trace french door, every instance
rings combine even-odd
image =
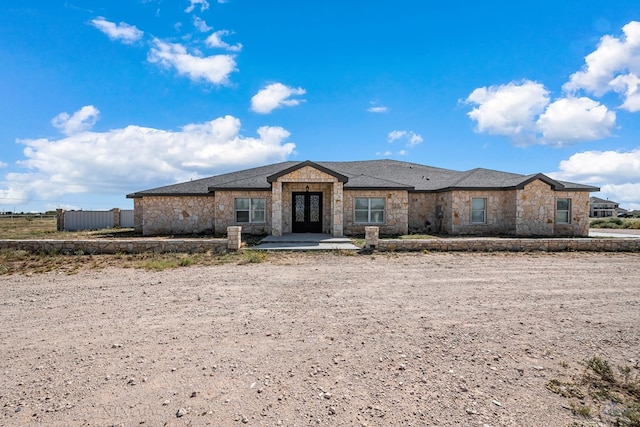
[[[322,192],[292,192],[292,233],[322,233]]]

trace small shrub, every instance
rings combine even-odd
[[[603,381],[610,384],[615,382],[615,379],[613,371],[611,367],[607,361],[597,356],[595,356],[587,361],[587,369],[590,369],[592,371]]]
[[[194,259],[188,256],[183,256],[185,257],[180,258],[178,265],[183,267],[190,266],[194,264]]]
[[[266,260],[267,256],[265,252],[251,250],[243,251],[243,258],[240,262],[240,264],[261,263]]]
[[[636,402],[635,404],[631,405],[622,412],[622,413],[616,420],[617,425],[621,427],[640,427],[640,402]]]
[[[591,418],[591,408],[589,405],[579,402],[572,401],[571,403],[570,401],[570,407],[573,413],[580,416],[587,418]]]

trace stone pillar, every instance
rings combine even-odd
[[[57,231],[64,231],[64,216],[65,212],[64,209],[56,209],[56,211]]]
[[[241,234],[242,226],[228,226],[227,229],[227,246],[228,250],[233,251],[238,251],[241,246]]]
[[[118,208],[114,208],[111,210],[113,214],[113,227],[116,228],[120,228],[120,209]]]
[[[282,208],[283,204],[282,195],[282,182],[278,181],[272,183],[272,213],[271,234],[274,236],[282,236]]]
[[[369,248],[374,249],[378,245],[379,235],[379,227],[375,226],[365,226],[365,248]]]
[[[344,232],[343,227],[344,222],[343,207],[343,182],[334,182],[333,185],[332,198],[331,205],[333,217],[332,236],[335,237],[342,237]]]

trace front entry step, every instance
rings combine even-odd
[[[268,236],[261,241],[260,244],[252,248],[260,250],[332,250],[336,249],[353,250],[359,250],[360,248],[354,245],[349,238],[343,237],[334,237],[328,234],[306,233],[293,233],[280,236]]]

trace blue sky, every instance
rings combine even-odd
[[[338,161],[389,158],[458,170],[480,167],[524,174],[543,172],[554,178],[600,186],[597,196],[618,201],[622,207],[640,210],[640,10],[636,0],[598,1],[475,2],[363,1],[134,0],[118,2],[94,0],[0,2],[0,211],[41,211],[59,208],[92,210],[133,207],[126,193],[284,160]]]

